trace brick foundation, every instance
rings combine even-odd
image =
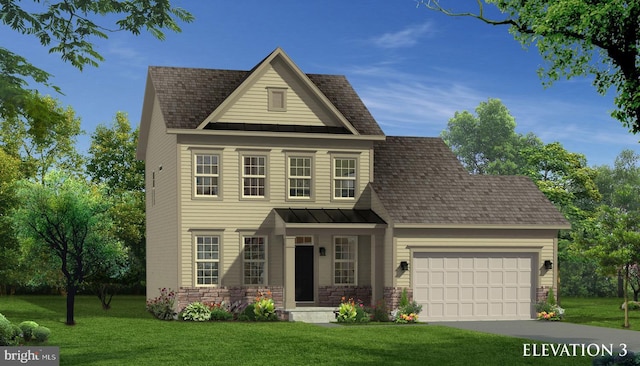
[[[346,299],[351,299],[362,302],[365,306],[369,306],[371,303],[372,290],[370,286],[321,286],[318,290],[318,306],[325,307],[337,307],[341,302],[343,297]]]
[[[181,287],[177,292],[177,311],[181,310],[189,304],[196,301],[203,302],[214,302],[218,303],[223,301],[227,303],[231,303],[239,301],[243,303],[252,303],[257,296],[259,292],[265,293],[270,291],[276,307],[282,307],[284,303],[284,290],[282,286],[267,286],[263,287],[234,287],[230,288],[226,287]]]
[[[384,290],[384,295],[383,295],[386,307],[391,311],[395,310],[399,305],[402,294],[404,288],[400,287],[385,287]],[[410,288],[406,288],[409,301],[413,301],[413,290]]]

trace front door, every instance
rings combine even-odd
[[[295,247],[295,301],[300,302],[314,302],[314,246],[306,245],[299,245]]]

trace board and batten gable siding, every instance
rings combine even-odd
[[[214,122],[253,123],[288,124],[296,125],[331,126],[341,126],[340,122],[330,113],[320,105],[307,86],[303,85],[297,77],[277,58],[266,69],[263,75],[230,105]],[[286,111],[268,111],[268,88],[286,88]]]
[[[332,159],[336,156],[355,156],[358,160],[357,196],[368,185],[370,152],[369,145],[359,142],[350,145],[364,144],[362,148],[334,149],[325,147],[333,144],[320,141],[315,143],[301,142],[288,145],[261,145],[254,143],[241,144],[242,138],[211,136],[200,136],[187,143],[179,143],[181,219],[180,231],[181,249],[180,258],[181,266],[180,281],[182,286],[194,286],[194,256],[193,233],[199,231],[218,230],[221,234],[220,286],[242,286],[241,235],[269,233],[275,225],[272,209],[278,207],[307,208],[352,208],[358,199],[342,200],[332,199]],[[219,198],[197,197],[193,196],[193,152],[211,152],[220,156]],[[297,155],[312,156],[313,165],[312,184],[312,199],[288,199],[287,194],[287,157]],[[245,154],[267,156],[266,198],[242,198],[241,157]],[[281,268],[283,260],[282,244],[277,237],[268,237],[269,285],[278,285],[283,281]],[[204,139],[211,144],[204,144]]]
[[[554,250],[555,240],[555,231],[551,232],[542,230],[538,234],[527,229],[526,234],[513,230],[509,230],[504,233],[495,232],[492,236],[475,231],[477,236],[474,237],[474,230],[459,230],[449,233],[451,235],[442,235],[445,231],[441,231],[436,234],[431,230],[407,229],[396,229],[394,243],[396,256],[393,268],[397,267],[401,260],[409,262],[411,269],[412,252],[444,252],[449,253],[453,252],[468,253],[533,253],[537,254],[538,263],[534,263],[534,268],[539,269],[543,267],[544,260],[551,260],[554,264],[554,270],[541,272],[537,269],[535,286],[555,287],[555,275],[556,254]],[[411,276],[412,270],[403,272],[395,278],[395,287],[410,287],[412,282]]]
[[[146,235],[147,247],[146,252],[147,274],[147,298],[153,298],[159,295],[159,288],[164,287],[176,290],[178,286],[178,244],[178,217],[177,158],[176,135],[167,134],[164,122],[157,98],[154,98],[148,139],[152,142],[147,145],[145,166],[146,206]],[[153,186],[155,175],[155,189]]]

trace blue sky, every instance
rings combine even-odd
[[[53,74],[53,83],[62,88],[64,95],[56,95],[62,104],[71,106],[82,119],[82,127],[86,134],[79,142],[80,151],[86,152],[90,141],[89,136],[98,124],[110,124],[118,110],[127,112],[133,125],[139,124],[147,69],[151,65],[249,70],[277,47],[281,47],[305,73],[345,74],[387,135],[438,136],[456,111],[474,110],[479,103],[490,98],[500,98],[515,117],[519,133],[533,132],[546,143],[559,141],[570,151],[585,154],[589,165],[612,165],[616,156],[625,148],[640,152],[639,136],[635,136],[610,116],[614,94],[598,95],[588,78],[557,82],[545,90],[536,72],[542,61],[535,48],[526,50],[510,36],[506,27],[492,27],[470,18],[452,18],[417,7],[415,0],[296,1],[292,0],[266,1],[183,1],[171,2],[190,11],[197,19],[191,24],[182,24],[183,33],[168,33],[166,41],[159,41],[147,34],[136,37],[123,32],[110,33],[108,40],[96,40],[96,48],[107,60],[97,68],[87,67],[82,72],[60,61],[58,55],[49,53],[34,39],[0,28],[1,45],[28,58],[31,62]]]

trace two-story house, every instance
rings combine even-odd
[[[304,74],[281,49],[277,49],[248,71],[162,67],[149,67],[141,124],[137,157],[146,162],[147,228],[147,297],[156,297],[160,287],[178,291],[179,309],[193,301],[249,301],[260,291],[270,290],[279,308],[289,310],[304,306],[337,306],[343,296],[357,298],[368,304],[384,299],[391,308],[396,305],[403,288],[408,288],[414,299],[424,305],[427,319],[530,319],[533,315],[533,303],[558,281],[553,263],[557,262],[557,230],[569,227],[567,222],[529,179],[522,177],[473,176],[467,173],[447,146],[439,138],[387,137],[344,76]]]

